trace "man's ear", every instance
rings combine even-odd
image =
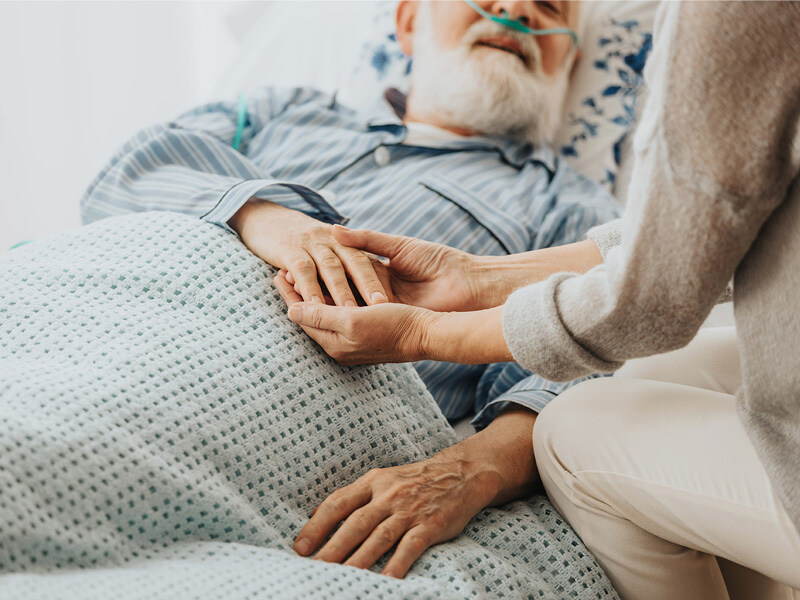
[[[396,36],[403,52],[410,57],[413,53],[413,37],[415,26],[416,17],[419,7],[419,1],[415,0],[401,0],[398,4],[396,12]]]

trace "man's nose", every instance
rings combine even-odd
[[[499,16],[505,16],[510,19],[515,20],[528,27],[532,27],[536,18],[535,2],[529,0],[525,1],[519,0],[497,0],[492,3],[490,10],[491,14]]]

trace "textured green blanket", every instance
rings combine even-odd
[[[311,510],[328,494],[372,468],[419,460],[454,442],[454,433],[410,366],[338,367],[289,320],[271,281],[271,270],[244,248],[235,236],[196,219],[168,213],[150,213],[109,219],[7,252],[0,257],[0,592],[2,598],[446,598],[617,598],[609,582],[572,530],[542,496],[480,513],[457,540],[431,548],[402,582],[372,572],[317,562],[294,555],[290,545]]]

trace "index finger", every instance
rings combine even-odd
[[[340,243],[349,247],[365,250],[384,257],[390,258],[394,258],[413,238],[389,234],[368,230],[353,230],[336,224],[332,228],[332,233],[335,239]]]
[[[357,509],[369,502],[372,495],[371,489],[367,484],[357,481],[352,484],[336,491],[327,498],[314,512],[309,520],[299,533],[294,545],[295,550],[299,555],[307,556],[314,552],[340,522]]]
[[[361,296],[368,305],[373,305],[379,303],[388,302],[389,295],[375,270],[374,262],[361,251],[348,248],[340,247],[336,251],[347,271],[348,275],[352,280]]]

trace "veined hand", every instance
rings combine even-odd
[[[503,337],[502,326],[502,307],[479,311],[442,313],[394,302],[364,307],[340,307],[317,303],[304,302],[288,281],[284,271],[280,271],[274,278],[277,289],[287,304],[289,319],[296,323],[332,357],[340,364],[346,365],[417,361],[426,359],[473,364],[513,361]]]
[[[304,301],[323,303],[328,295],[337,306],[357,306],[356,298],[350,285],[350,280],[367,305],[389,302],[393,299],[387,268],[382,263],[365,252],[342,244],[334,238],[331,226],[301,213],[267,201],[251,202],[245,204],[228,223],[239,233],[244,244],[258,257],[277,268],[291,270],[294,287]],[[324,293],[320,280],[324,283],[328,293]]]

